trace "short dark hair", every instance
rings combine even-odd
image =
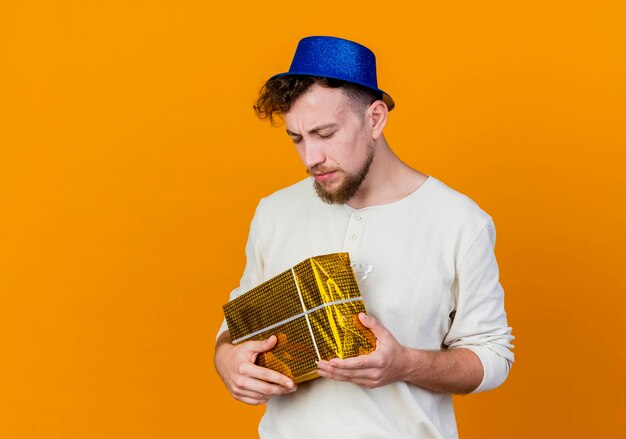
[[[258,99],[253,107],[259,119],[269,119],[271,124],[275,125],[274,116],[281,116],[288,111],[293,103],[314,84],[330,88],[339,88],[349,99],[356,110],[363,111],[376,101],[382,99],[382,94],[369,88],[341,80],[323,77],[296,75],[288,75],[273,78],[267,81],[260,89]]]

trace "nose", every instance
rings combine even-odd
[[[310,169],[319,164],[323,163],[326,159],[324,152],[320,145],[313,141],[307,141],[306,142],[304,138],[299,146],[300,158],[307,169]]]

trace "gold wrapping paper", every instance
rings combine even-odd
[[[319,359],[346,358],[368,353],[375,349],[375,339],[372,333],[359,322],[358,314],[366,311],[350,262],[348,253],[334,253],[309,258],[224,305],[224,311],[231,338],[234,344],[252,340],[263,340],[273,335],[277,336],[277,343],[273,350],[257,355],[256,364],[275,370],[291,378],[297,383],[318,377],[316,363]]]

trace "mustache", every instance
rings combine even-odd
[[[327,168],[320,164],[321,165],[316,165],[312,167],[307,169],[307,173],[310,175],[321,174],[337,171],[340,169],[338,168]]]

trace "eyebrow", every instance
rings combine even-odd
[[[329,124],[324,124],[316,127],[308,131],[309,134],[313,134],[328,128],[334,128],[338,125],[335,123],[327,123]],[[300,137],[301,135],[290,131],[289,129],[286,129],[287,134],[292,137]]]

